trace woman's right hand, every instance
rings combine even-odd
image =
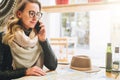
[[[39,67],[35,66],[34,67],[28,68],[26,71],[26,76],[43,76],[47,74]]]

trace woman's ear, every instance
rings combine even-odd
[[[22,11],[21,13],[21,11],[17,11],[16,14],[17,17],[20,18],[21,18]]]

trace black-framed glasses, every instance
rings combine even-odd
[[[29,17],[32,18],[36,16],[39,20],[41,18],[43,14],[41,12],[37,12],[36,14],[36,12],[31,10],[30,12],[29,10]]]

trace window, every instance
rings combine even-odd
[[[61,37],[70,37],[77,38],[77,40],[76,45],[77,43],[76,47],[88,49],[89,47],[89,13],[87,12],[76,12],[74,13],[62,13],[61,16],[61,25],[62,23],[61,28]],[[69,46],[69,47],[73,45],[72,44],[70,45]]]

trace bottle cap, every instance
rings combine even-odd
[[[109,46],[111,46],[111,43],[106,44]]]
[[[115,53],[119,53],[119,47],[115,47]]]

